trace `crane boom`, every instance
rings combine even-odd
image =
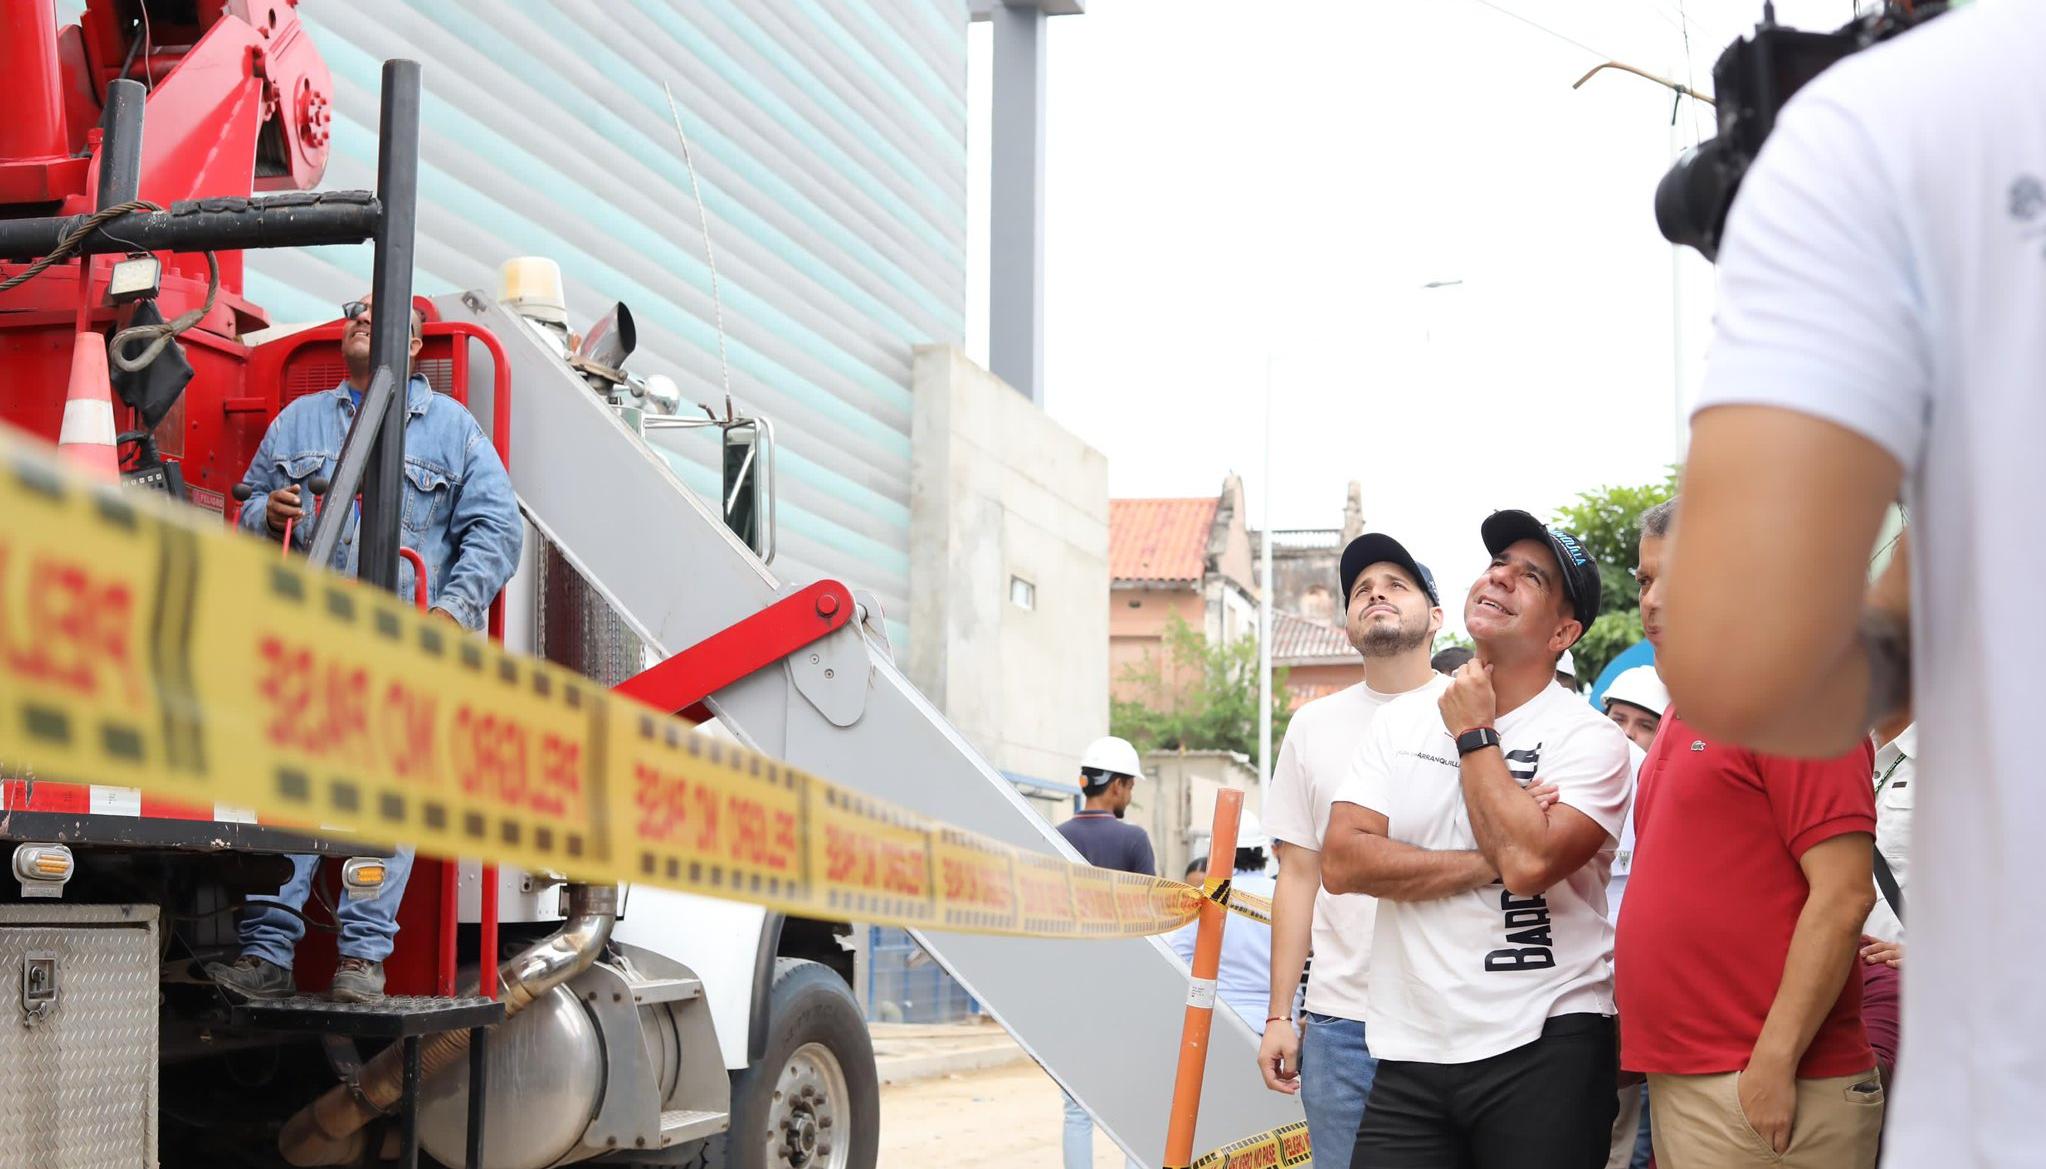
[[[787,590],[705,503],[568,368],[527,323],[484,295],[469,293],[439,299],[442,318],[480,324],[502,339],[518,390],[512,409],[512,478],[528,517],[643,641],[665,656],[697,643],[778,600]],[[713,694],[707,704],[725,726],[749,745],[855,789],[1012,844],[1081,859],[900,672],[878,633],[855,620],[798,654]],[[923,932],[917,938],[1128,1152],[1156,1165],[1172,1100],[1171,1072],[1188,988],[1188,970],[1158,937],[1058,941]],[[1217,1016],[1196,1147],[1209,1148],[1301,1119],[1297,1101],[1266,1091],[1256,1070],[1257,1037],[1240,1019],[1224,1011]]]

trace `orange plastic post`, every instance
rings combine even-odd
[[[1227,908],[1212,899],[1202,905],[1198,921],[1191,982],[1187,999],[1163,1161],[1165,1169],[1190,1166],[1216,995],[1216,986]],[[1231,877],[1244,793],[1233,788],[1218,791],[1210,841],[1206,877],[1211,884]]]

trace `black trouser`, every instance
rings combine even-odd
[[[1604,1169],[1617,1108],[1615,1023],[1609,1016],[1574,1013],[1549,1019],[1539,1039],[1500,1055],[1468,1063],[1446,1064],[1381,1060],[1354,1148],[1351,1169]]]

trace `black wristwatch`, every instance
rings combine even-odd
[[[1490,727],[1482,727],[1465,732],[1456,738],[1456,745],[1460,756],[1466,756],[1473,752],[1501,745],[1501,739],[1497,731]]]

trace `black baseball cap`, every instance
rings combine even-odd
[[[1588,630],[1598,613],[1601,591],[1599,568],[1590,553],[1573,534],[1550,529],[1528,512],[1519,510],[1502,510],[1493,512],[1481,525],[1481,534],[1488,553],[1495,556],[1514,543],[1524,539],[1540,540],[1551,549],[1561,569],[1563,587],[1574,608],[1574,615],[1583,630]]]
[[[1366,568],[1373,564],[1384,562],[1399,566],[1421,584],[1432,605],[1439,607],[1440,601],[1433,575],[1427,567],[1421,564],[1395,539],[1382,533],[1366,533],[1352,540],[1345,549],[1340,559],[1339,576],[1342,589],[1342,608],[1347,609],[1355,579]]]

